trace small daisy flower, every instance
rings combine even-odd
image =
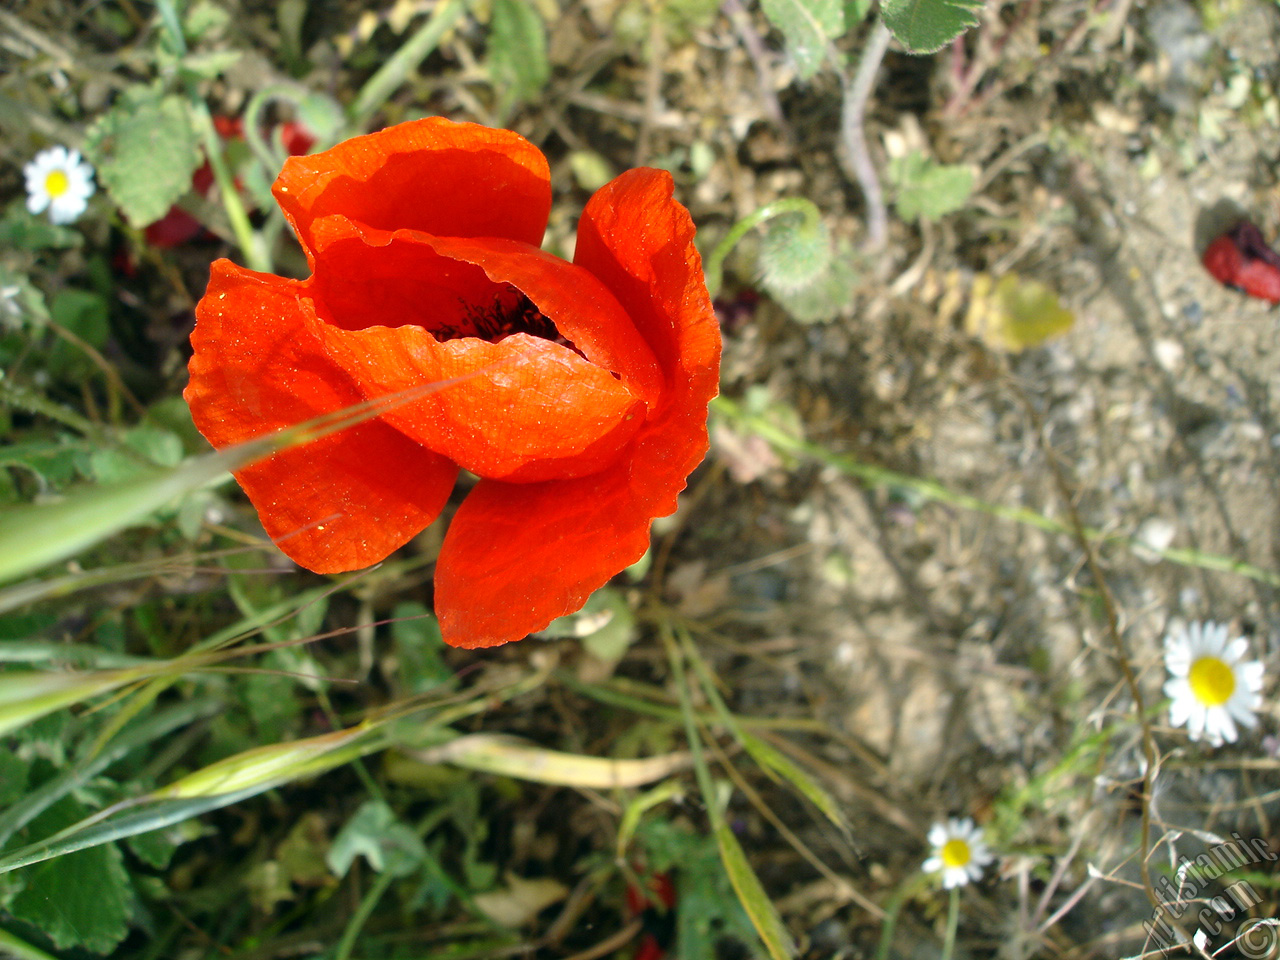
[[[1170,676],[1164,686],[1164,693],[1171,699],[1169,722],[1175,726],[1185,725],[1192,740],[1205,740],[1215,747],[1237,740],[1236,722],[1252,729],[1256,724],[1255,710],[1260,706],[1264,669],[1260,661],[1245,661],[1248,651],[1247,641],[1241,636],[1229,640],[1227,626],[1212,622],[1196,623],[1172,629],[1164,638],[1165,664]]]
[[[984,869],[994,858],[983,838],[982,830],[969,818],[951,818],[945,823],[935,823],[929,831],[928,839],[933,849],[932,855],[923,863],[923,870],[927,873],[941,873],[944,888],[949,889],[963,885],[980,878]]]
[[[40,152],[24,167],[28,210],[33,214],[38,214],[48,208],[50,219],[54,224],[67,224],[73,222],[85,211],[89,197],[94,193],[93,167],[83,160],[77,151],[58,146]]]

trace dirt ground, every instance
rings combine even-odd
[[[1070,522],[1047,446],[1084,524],[1117,539],[1096,547],[1127,650],[1149,704],[1161,701],[1160,640],[1173,620],[1225,620],[1250,637],[1255,654],[1276,663],[1277,583],[1170,562],[1124,545],[1131,537],[1277,569],[1278,335],[1274,308],[1218,285],[1198,263],[1204,244],[1243,213],[1277,236],[1277,8],[1259,2],[1203,11],[1174,1],[1136,8],[1111,49],[1080,25],[1085,9],[1073,3],[989,10],[977,44],[1002,42],[1004,54],[968,102],[950,110],[949,53],[938,54],[931,69],[890,52],[868,126],[880,157],[887,137],[905,130],[946,161],[976,164],[981,189],[964,213],[922,231],[895,223],[884,259],[871,265],[848,318],[800,328],[768,305],[727,337],[724,388],[731,395],[757,384],[799,410],[809,436],[834,450],[941,483],[947,489]],[[738,704],[821,716],[837,735],[823,753],[856,814],[853,846],[834,845],[863,890],[910,871],[930,822],[958,813],[990,822],[996,802],[1026,788],[1034,798],[1005,829],[1015,850],[976,911],[974,955],[1115,955],[1138,952],[1149,906],[1135,879],[1139,738],[1091,574],[1074,539],[897,490],[868,490],[832,469],[776,467],[748,485],[727,484],[715,497],[732,527],[696,532],[695,609],[711,601],[732,636]],[[1274,838],[1275,739],[1252,738],[1211,765],[1157,721],[1167,765],[1157,779],[1157,824]],[[977,270],[1017,271],[1052,285],[1077,317],[1063,338],[1000,363],[963,337],[946,285]],[[798,94],[814,124],[796,123],[797,138],[812,144],[757,179],[754,200],[786,171],[802,170],[796,189],[857,223],[857,191],[832,189],[817,145],[831,130],[817,90]],[[1041,943],[1024,928],[1046,874],[1073,850],[1057,900],[1091,887]],[[1115,729],[1109,748],[1061,776],[1047,776],[1086,736]],[[837,912],[821,885],[809,892],[816,923],[842,916],[857,930],[856,908]],[[1276,713],[1268,697],[1261,734],[1274,733]],[[1089,884],[1085,863],[1107,878]]]

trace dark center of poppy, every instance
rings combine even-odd
[[[482,304],[469,303],[462,305],[462,317],[458,324],[439,327],[432,331],[434,337],[440,342],[467,337],[476,337],[495,343],[515,334],[523,333],[563,345],[578,352],[574,344],[562,335],[553,322],[526,295],[509,285],[504,291],[494,296],[490,302]]]

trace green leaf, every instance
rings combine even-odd
[[[104,346],[109,335],[108,308],[103,296],[90,291],[66,288],[56,294],[50,306],[50,314],[52,319],[69,331],[96,348]]]
[[[45,440],[33,439],[0,448],[0,466],[24,469],[40,479],[43,483],[54,488],[60,487],[75,478],[82,460],[83,451],[76,446],[64,440]]]
[[[882,0],[881,11],[885,24],[896,39],[912,53],[923,54],[937,51],[968,29],[979,24],[978,16],[984,6],[982,0]]]
[[[167,867],[178,846],[177,842],[165,831],[155,831],[130,838],[127,842],[132,853],[149,866],[158,869],[163,869]]]
[[[553,620],[541,633],[556,638],[579,638],[592,655],[604,661],[618,661],[635,639],[635,619],[624,594],[620,591],[606,587],[591,595],[581,610]]]
[[[219,33],[227,27],[231,19],[231,14],[210,0],[199,0],[187,10],[183,25],[183,30],[187,38],[194,43],[207,35]]]
[[[848,241],[842,238],[836,240],[833,253],[828,264],[809,285],[801,289],[779,289],[768,285],[766,277],[762,277],[762,284],[771,297],[782,306],[798,322],[807,324],[834,320],[850,307],[858,280],[858,258]]]
[[[933,221],[962,208],[972,194],[974,178],[973,170],[969,166],[938,164],[919,150],[893,160],[889,165],[889,176],[898,189],[895,206],[900,216],[907,221],[922,218]]]
[[[80,246],[83,242],[83,235],[78,231],[69,227],[53,224],[45,216],[30,214],[22,200],[16,200],[6,209],[4,217],[0,221],[0,248],[8,247],[31,251],[38,251],[46,249],[66,249]]]
[[[10,750],[0,751],[0,804],[9,805],[21,798],[26,791],[28,774],[26,762]]]
[[[231,67],[242,57],[242,51],[226,50],[189,54],[181,60],[181,70],[195,79],[208,80],[214,79],[226,72]]]
[[[762,8],[769,21],[784,35],[788,52],[796,64],[798,78],[804,81],[812,78],[822,66],[828,43],[842,35],[845,30],[845,10],[843,0],[762,0]]]
[[[845,0],[845,18],[846,28],[849,28],[865,19],[870,12],[872,5],[871,0]]]
[[[181,462],[183,451],[181,439],[175,434],[165,429],[142,424],[129,430],[122,436],[124,449],[105,448],[94,451],[90,457],[90,469],[95,479],[103,483],[115,483],[144,477],[156,467],[175,467]]]
[[[101,954],[109,953],[128,933],[130,895],[128,876],[122,864],[122,855],[116,846],[108,844],[45,861],[24,872],[25,888],[12,899],[8,909],[14,916],[37,927],[61,950],[79,947]],[[89,812],[72,798],[64,798],[32,822],[31,829],[37,836],[48,836],[81,820]]]
[[[733,937],[745,944],[755,943],[757,936],[750,920],[736,896],[713,837],[697,834],[661,818],[642,823],[636,837],[645,852],[645,860],[653,871],[661,873],[675,868],[677,924],[674,955],[682,960],[716,960],[718,942],[727,937]]]
[[[437,619],[420,602],[399,603],[393,610],[391,629],[397,663],[395,674],[397,685],[406,692],[414,694],[423,693],[454,682],[454,673],[445,662],[442,655],[445,649]]]
[[[164,216],[168,210],[190,187],[192,176],[202,160],[199,138],[189,115],[187,103],[177,95],[162,96],[148,89],[124,98],[90,128],[84,150],[97,169],[98,177],[131,226],[142,228]]]
[[[378,873],[388,872],[393,876],[406,876],[415,871],[428,855],[422,840],[409,826],[398,820],[392,810],[384,802],[371,800],[363,804],[337,835],[326,857],[327,864],[337,877],[345,876],[356,856],[364,856]]]
[[[525,0],[494,0],[488,45],[489,71],[495,86],[499,91],[504,114],[514,104],[532,99],[540,93],[550,76],[545,24],[532,4]]]

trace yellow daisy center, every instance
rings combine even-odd
[[[940,855],[945,868],[955,868],[967,866],[971,859],[971,850],[969,845],[964,839],[954,838],[947,841],[941,848]]]
[[[46,193],[51,197],[59,197],[69,190],[69,178],[66,172],[60,169],[56,169],[49,172],[46,177],[44,185]]]
[[[1236,681],[1232,668],[1222,660],[1213,656],[1205,656],[1195,661],[1191,666],[1188,677],[1190,687],[1197,700],[1206,707],[1219,707],[1230,699],[1234,690]]]

